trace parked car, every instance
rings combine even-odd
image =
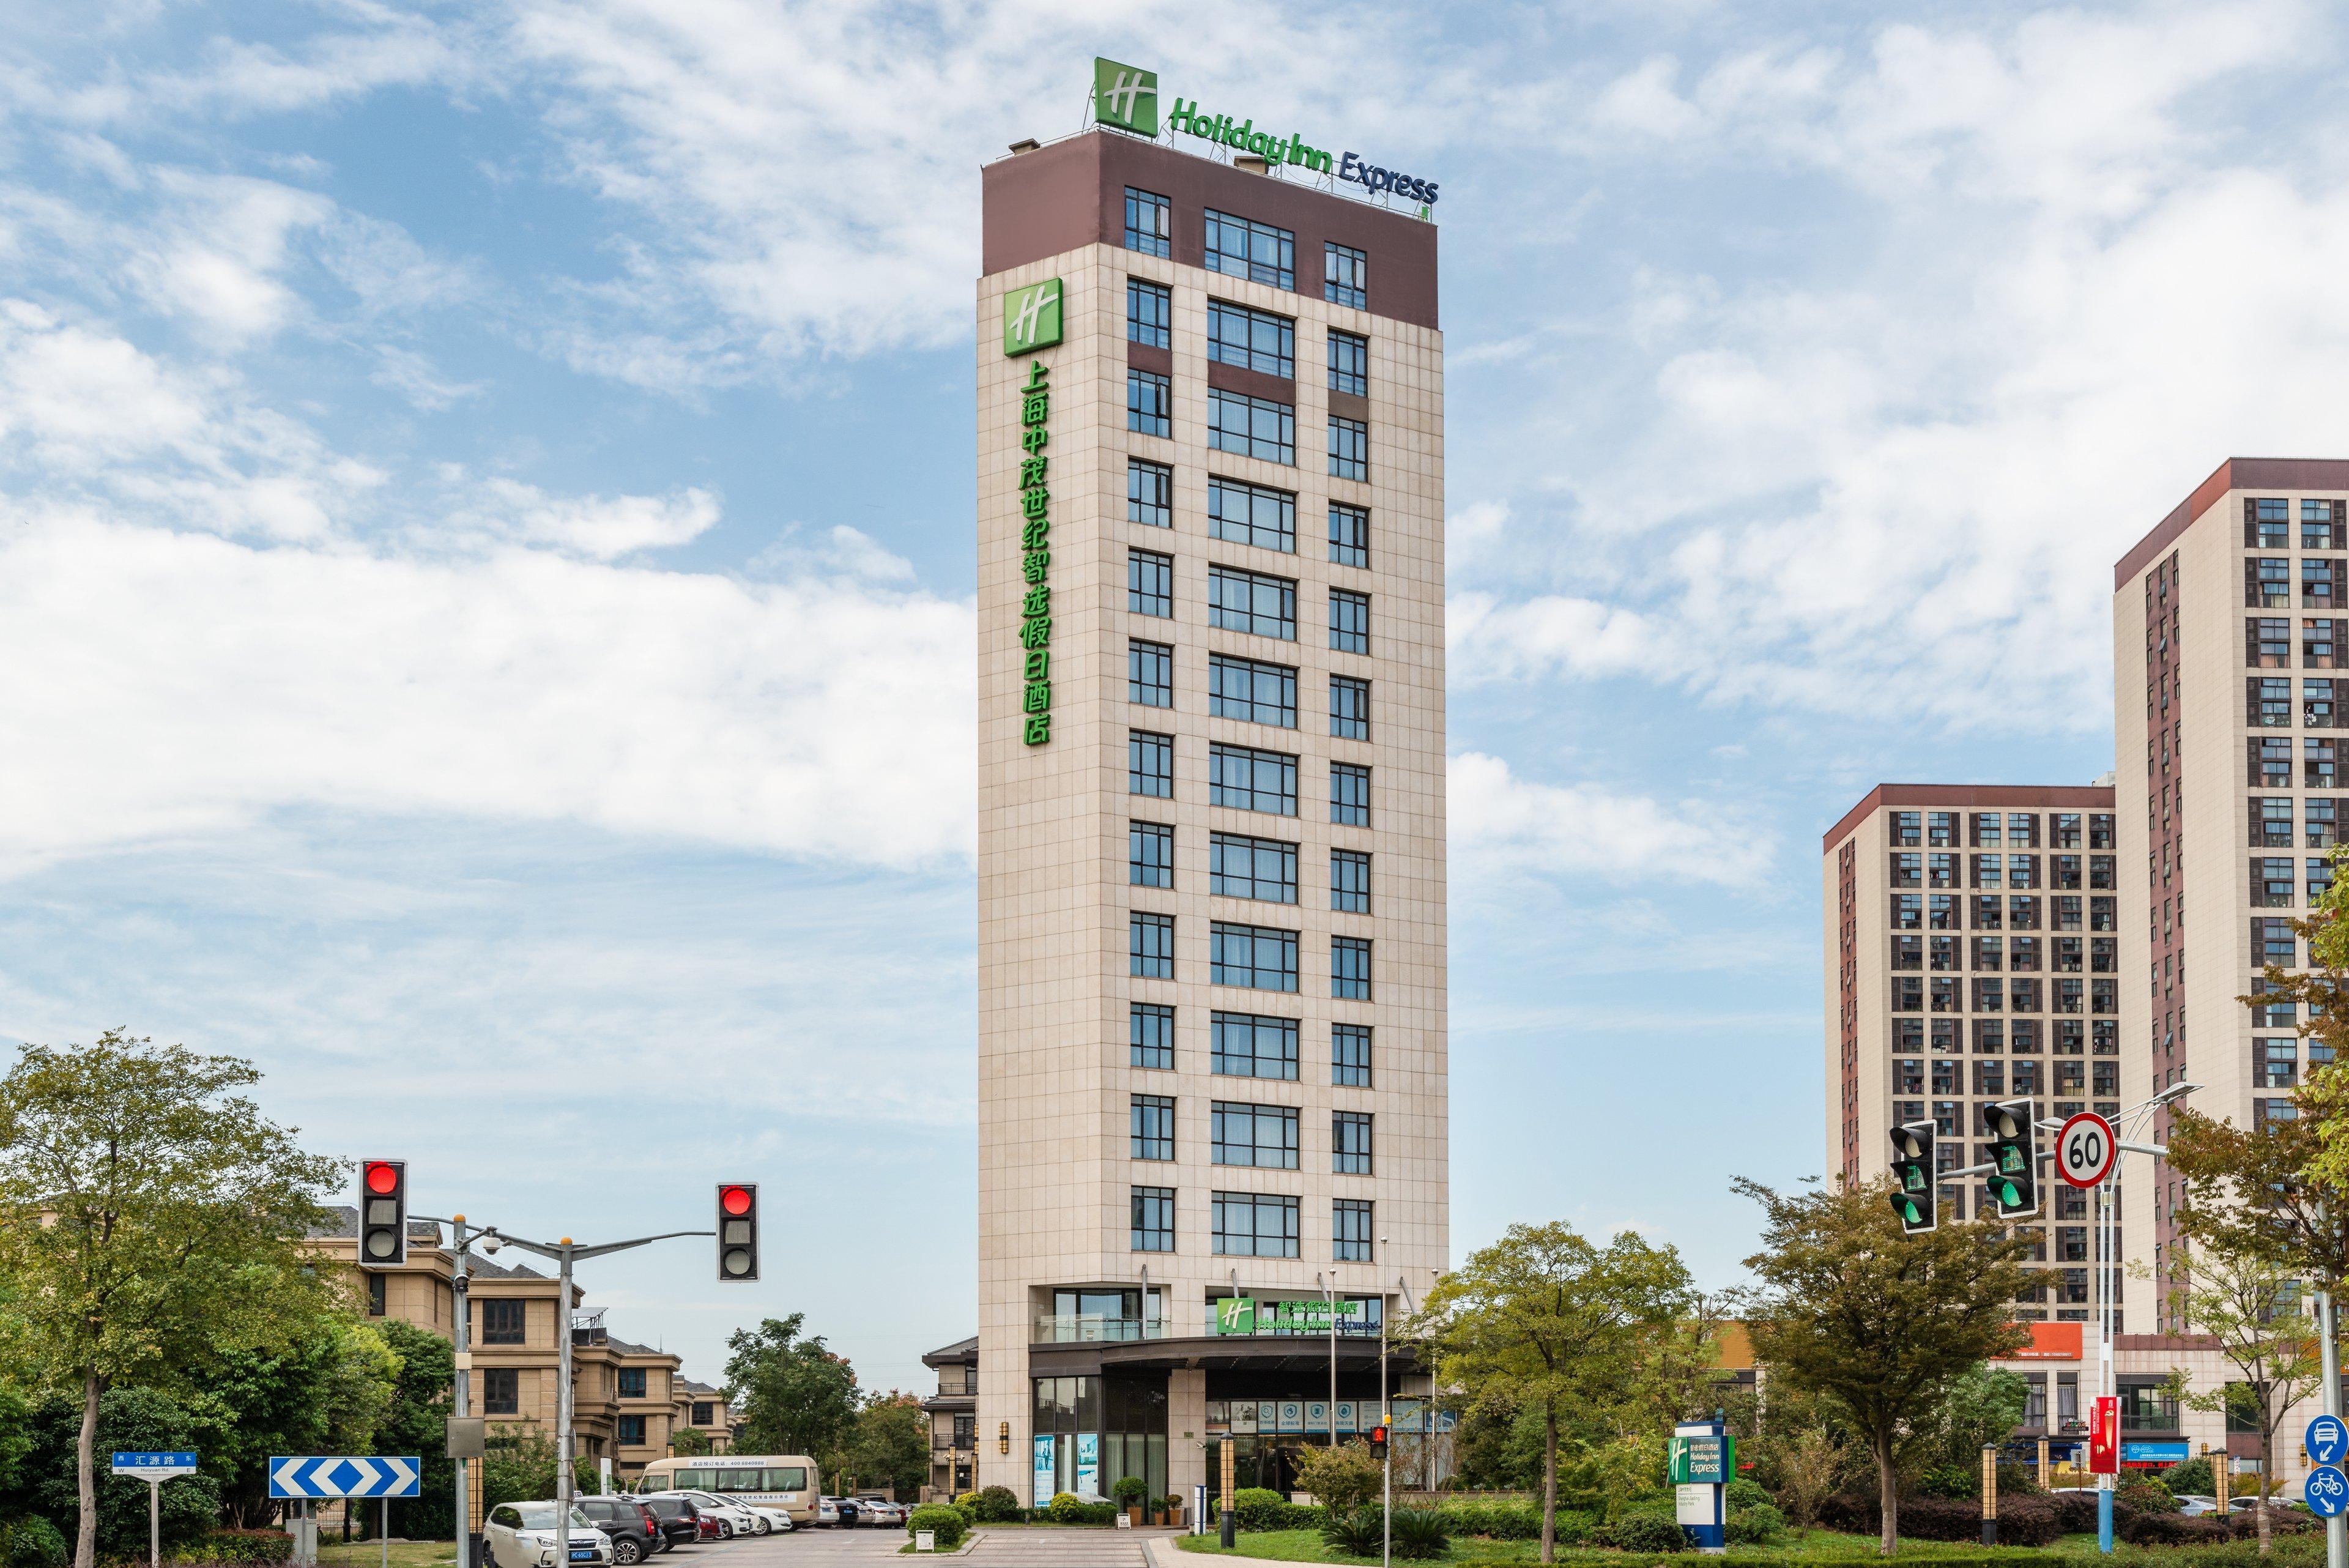
[[[634,1500],[650,1511],[657,1521],[667,1546],[698,1542],[702,1537],[698,1511],[690,1501],[672,1493],[641,1495]]]
[[[698,1530],[698,1539],[703,1541],[730,1539],[735,1532],[731,1520],[721,1511],[712,1510],[700,1502],[698,1494],[687,1492],[666,1492],[656,1494],[647,1494],[648,1498],[682,1501],[692,1509]]]
[[[843,1527],[853,1527],[859,1521],[860,1509],[854,1501],[836,1497],[823,1497],[821,1501],[823,1505],[833,1511],[835,1516],[833,1521]]]
[[[698,1490],[682,1489],[678,1494],[694,1502],[704,1515],[714,1514],[727,1523],[731,1537],[768,1533],[762,1522],[750,1507],[739,1501]]]
[[[837,1500],[830,1497],[818,1496],[812,1515],[812,1523],[820,1526],[836,1526],[840,1522]]]
[[[903,1528],[906,1521],[906,1511],[900,1505],[877,1494],[860,1494],[855,1500],[860,1523],[878,1527]]]
[[[766,1524],[768,1532],[779,1533],[790,1532],[795,1526],[788,1509],[755,1503],[745,1505]]]
[[[492,1568],[556,1568],[557,1506],[554,1500],[502,1504],[492,1510],[485,1520],[484,1535]],[[614,1562],[612,1542],[575,1503],[569,1516],[569,1564],[605,1568]]]
[[[608,1496],[581,1497],[575,1504],[610,1541],[614,1563],[626,1568],[662,1550],[667,1544],[652,1514],[633,1498]]]
[[[2218,1511],[2218,1504],[2214,1496],[2204,1494],[2193,1494],[2178,1493],[2176,1498],[2180,1514],[2189,1517],[2196,1517]]]

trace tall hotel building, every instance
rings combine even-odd
[[[1448,1263],[1442,369],[1434,226],[1242,159],[1226,164],[1102,127],[1043,147],[1028,141],[984,171],[984,275],[978,286],[979,761],[979,1313],[974,1430],[978,1480],[1036,1500],[1141,1475],[1155,1496],[1216,1478],[1229,1443],[1241,1485],[1289,1486],[1295,1452],[1375,1416],[1379,1322]],[[1340,1307],[1340,1334],[1300,1311],[1328,1297]]]
[[[2044,1115],[2110,1114],[2144,1095],[2144,1074],[2123,1051],[2127,961],[2122,824],[2117,822],[2112,786],[2075,787],[1880,784],[1826,834],[1823,862],[1826,996],[1827,1169],[1857,1182],[1881,1178],[1889,1168],[1889,1128],[1901,1121],[1933,1120],[1943,1170],[1987,1161],[1986,1106],[2004,1099],[2035,1098]],[[2047,1175],[2041,1220],[2024,1228],[2034,1241],[2035,1289],[2015,1314],[2023,1321],[2093,1323],[2101,1288],[2123,1301],[2128,1287],[2111,1266],[2098,1268],[2088,1196],[2054,1180]],[[1990,1211],[1982,1181],[1944,1183],[1939,1196],[1962,1216]],[[2065,1424],[2059,1399],[2054,1430]]]
[[[2292,1006],[2247,1007],[2238,998],[2261,992],[2265,964],[2292,968],[2305,958],[2290,928],[2326,887],[2349,796],[2339,765],[2349,668],[2344,571],[2349,571],[2349,461],[2232,459],[2222,464],[2116,566],[2114,612],[2118,814],[2124,862],[2146,888],[2127,1026],[2127,1060],[2149,1063],[2152,1089],[2190,1081],[2196,1110],[2251,1127],[2292,1112],[2289,1092],[2323,1049],[2300,1041]],[[2153,1200],[2125,1214],[2127,1252],[2166,1278],[2175,1247],[2175,1178],[2158,1167]]]

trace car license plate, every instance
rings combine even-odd
[[[595,1553],[593,1548],[574,1548],[570,1551],[570,1560],[574,1563],[593,1563],[595,1559]]]

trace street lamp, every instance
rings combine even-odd
[[[1392,1568],[1392,1480],[1393,1436],[1389,1402],[1387,1372],[1388,1335],[1385,1303],[1381,1301],[1380,1385],[1381,1423],[1388,1431],[1387,1452],[1382,1468],[1382,1568]],[[1406,1277],[1399,1272],[1395,1284],[1414,1314],[1415,1305],[1410,1293]],[[1381,1236],[1380,1242],[1380,1257],[1388,1256],[1388,1240]]]

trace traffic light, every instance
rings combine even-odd
[[[756,1184],[725,1183],[717,1188],[718,1277],[722,1283],[750,1282],[759,1279],[757,1191]]]
[[[2037,1158],[2033,1103],[2027,1100],[1998,1103],[1985,1107],[1983,1116],[1992,1138],[1991,1147],[1992,1169],[1987,1188],[2001,1219],[2021,1219],[2037,1215],[2040,1206],[2036,1179]]]
[[[1902,1123],[1889,1130],[1894,1151],[1890,1168],[1896,1186],[1889,1200],[1907,1235],[1936,1230],[1939,1220],[1935,1183],[1936,1127],[1930,1120]]]
[[[358,1260],[363,1267],[385,1267],[407,1262],[407,1200],[404,1160],[362,1160],[359,1200]]]
[[[1371,1456],[1375,1459],[1382,1460],[1387,1458],[1389,1449],[1389,1428],[1382,1424],[1371,1428],[1369,1440]]]

